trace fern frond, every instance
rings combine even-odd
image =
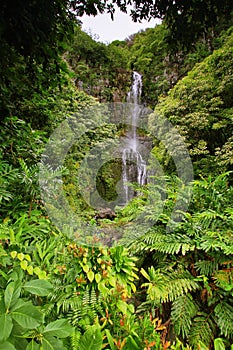
[[[81,335],[81,332],[80,331],[76,329],[74,333],[70,336],[70,350],[79,350],[79,343]]]
[[[213,225],[218,222],[219,219],[224,220],[226,219],[225,215],[218,212],[214,210],[210,209],[194,214],[193,215],[194,220],[201,223],[203,228],[204,229],[208,228],[211,226],[213,230]]]
[[[93,324],[94,320],[99,316],[100,316],[104,315],[103,298],[102,294],[100,293],[97,297],[96,291],[93,287],[91,290],[87,288],[83,295],[78,297],[76,302],[74,303],[74,307],[69,309],[67,316],[73,326],[79,327],[81,325],[81,321],[85,319],[85,324]]]
[[[177,279],[169,281],[168,290],[168,299],[163,301],[172,301],[176,299],[176,298],[185,294],[189,292],[189,291],[193,291],[199,288],[199,286],[194,280],[187,278],[177,278]]]
[[[170,254],[177,254],[180,252],[184,255],[189,251],[193,251],[195,248],[195,246],[191,244],[183,242],[172,242],[167,240],[163,240],[163,241],[153,245],[150,249],[151,250],[155,250],[163,253]]]
[[[200,240],[199,247],[205,251],[206,252],[216,251],[220,251],[221,250],[224,254],[228,255],[233,254],[233,242],[232,237],[227,238],[227,235],[224,235],[224,236],[217,231],[206,231],[204,235],[202,236]]]
[[[198,310],[198,308],[190,294],[186,294],[186,295],[181,296],[174,301],[172,307],[171,314],[171,318],[174,325],[174,330],[177,335],[181,335],[183,338],[187,337],[191,328],[192,322],[193,317],[195,316]]]
[[[222,334],[229,338],[232,337],[233,337],[233,306],[223,301],[219,303],[218,304],[214,310],[217,322],[217,326],[218,325],[220,329]]]
[[[142,285],[148,287],[148,291],[147,292],[151,300],[156,300],[163,303],[164,302],[173,301],[177,298],[199,288],[199,286],[195,280],[194,282],[193,276],[187,271],[182,271],[181,269],[174,271],[170,268],[165,272],[161,272],[161,269],[155,270],[153,266],[148,269],[148,275],[143,268],[141,272],[150,282]]]
[[[69,310],[73,310],[78,309],[82,307],[82,301],[80,297],[75,294],[74,294],[70,297],[69,298],[66,294],[62,294],[57,303],[57,312],[59,313],[60,309],[63,313],[67,313]]]
[[[202,313],[193,319],[193,321],[191,329],[188,337],[189,343],[193,348],[194,349],[199,349],[198,344],[199,346],[201,342],[209,348],[211,341],[213,341],[214,337],[214,330],[215,328],[213,323],[209,317],[209,315]]]
[[[198,272],[202,275],[208,276],[212,275],[213,272],[217,270],[219,263],[217,259],[212,259],[214,260],[202,260],[195,263],[195,267]]]
[[[185,255],[186,253],[195,249],[195,244],[191,241],[189,237],[177,233],[175,234],[168,234],[164,232],[156,231],[158,230],[150,232],[143,236],[138,239],[136,243],[132,244],[131,249],[134,248],[133,252],[145,251],[149,250],[152,251],[156,251],[167,254],[180,254]]]

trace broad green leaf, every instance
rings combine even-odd
[[[98,288],[100,292],[104,295],[107,295],[109,292],[109,290],[106,286],[104,282],[105,281],[101,281],[98,285]]]
[[[20,295],[21,289],[21,285],[17,282],[12,282],[7,285],[4,295],[5,306],[6,310],[9,310],[18,300]]]
[[[117,280],[115,276],[110,275],[109,278],[109,282],[112,287],[115,287],[116,286],[116,282]]]
[[[67,348],[63,345],[62,341],[53,337],[45,336],[47,337],[43,337],[42,342],[42,349],[45,350],[67,350]]]
[[[102,337],[100,327],[97,325],[93,325],[92,327],[91,325],[81,338],[80,341],[79,346],[79,350],[101,350],[103,341],[102,342]]]
[[[36,307],[31,304],[31,302],[27,302],[20,306],[11,313],[13,319],[21,326],[25,328],[32,329],[39,326],[42,322],[43,320],[43,315]]]
[[[201,350],[208,350],[209,349],[204,343],[200,341],[199,343],[198,341],[198,349]]]
[[[130,334],[127,340],[127,345],[130,345],[130,349],[135,350],[139,350],[140,348],[139,349],[138,345],[134,339]]]
[[[107,329],[105,330],[109,345],[110,345],[111,350],[116,350],[116,349],[113,338],[109,330]]]
[[[14,231],[11,227],[9,231],[10,231],[10,239],[11,245],[14,241],[15,243],[15,236]]]
[[[28,345],[26,349],[27,350],[40,350],[40,345],[33,340],[28,344]]]
[[[14,336],[14,345],[17,350],[25,350],[27,348],[28,342],[26,339],[22,338],[22,334],[23,332],[22,327],[15,323],[14,323],[12,331],[12,335]],[[23,335],[26,336],[26,335],[27,334]],[[11,339],[11,338],[12,337],[8,338]]]
[[[136,312],[135,311],[135,308],[133,304],[127,304],[128,310],[132,313]]]
[[[18,300],[14,305],[13,307],[12,305],[11,312],[11,313],[15,310],[19,308],[20,307],[25,305],[25,303],[22,299],[18,299]],[[30,302],[29,302],[30,304],[32,303]]]
[[[11,316],[8,314],[4,314],[0,316],[0,341],[6,340],[10,335],[12,330],[13,324]]]
[[[119,299],[117,303],[117,308],[124,314],[128,313],[127,312],[127,303],[120,299]]]
[[[66,319],[59,319],[59,320],[49,323],[45,328],[45,329],[43,332],[43,334],[47,336],[47,335],[60,338],[65,338],[72,334],[74,330],[74,328],[70,325]]]
[[[1,296],[0,299],[0,315],[5,313],[6,309],[5,311],[5,304],[3,298],[3,296]]]
[[[214,350],[225,350],[225,346],[223,340],[220,338],[216,338],[214,341]]]
[[[87,276],[90,282],[92,282],[93,281],[95,276],[93,271],[91,270],[89,270],[87,274]]]
[[[17,350],[13,344],[7,341],[8,342],[0,343],[0,349],[3,350]]]
[[[23,287],[24,287],[25,290],[33,294],[35,294],[39,296],[46,296],[51,292],[52,288],[53,288],[51,283],[46,280],[35,279],[37,280],[32,280],[28,282],[25,283]]]

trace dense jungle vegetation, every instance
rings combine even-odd
[[[79,1],[73,0],[9,1],[3,0],[0,9],[0,128],[0,186],[0,350],[117,350],[183,349],[216,350],[233,349],[233,133],[233,3],[229,0],[153,1]],[[63,166],[52,167],[54,178],[62,179],[62,187],[71,208],[81,219],[88,223],[87,231],[101,229],[111,236],[111,241],[100,245],[94,235],[87,245],[79,241],[78,234],[69,227],[62,232],[48,215],[41,197],[39,182],[39,164],[50,136],[62,122],[76,113],[81,116],[85,108],[97,108],[103,102],[125,102],[131,85],[132,71],[138,71],[143,77],[142,103],[151,108],[148,127],[152,134],[158,132],[160,118],[166,118],[176,127],[191,157],[194,174],[190,204],[173,158],[179,150],[179,143],[173,143],[174,153],[169,152],[162,139],[154,137],[152,151],[163,170],[162,182],[149,183],[139,190],[139,194],[110,218],[98,218],[98,212],[87,204],[80,193],[76,178],[82,161],[93,145],[101,146],[102,140],[109,137],[112,141],[125,130],[112,124],[88,132],[75,143],[67,154]],[[105,10],[114,17],[114,5],[124,11],[130,3],[136,6],[130,13],[134,20],[155,17],[162,18],[162,24],[134,34],[124,40],[105,44],[99,42],[82,30],[81,17],[84,13],[94,15]],[[121,165],[108,163],[100,172],[98,181],[105,190],[105,195],[115,195],[115,186],[121,174]],[[166,230],[178,198],[189,204],[180,221],[172,230]],[[144,234],[142,226],[132,223],[141,214],[151,226]],[[93,115],[93,120],[78,119],[79,127],[98,122],[99,115]],[[116,241],[121,228],[125,229],[123,237]],[[156,198],[156,204],[149,202],[147,198]],[[87,235],[84,227],[81,235]]]

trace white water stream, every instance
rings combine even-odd
[[[123,167],[122,172],[122,176],[125,194],[125,204],[136,195],[133,189],[126,184],[129,183],[136,182],[140,185],[144,185],[146,181],[146,163],[143,159],[140,153],[138,148],[137,125],[137,118],[139,118],[139,110],[138,106],[140,102],[142,89],[142,77],[138,72],[133,72],[133,78],[132,83],[131,90],[128,94],[127,98],[127,102],[133,104],[131,120],[131,128],[127,135],[127,140],[126,145],[123,151],[122,158]]]

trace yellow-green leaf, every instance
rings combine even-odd
[[[47,278],[47,275],[45,271],[40,271],[38,275],[39,279],[41,279],[42,280]]]
[[[87,274],[87,276],[90,282],[92,282],[93,281],[95,276],[93,271],[91,270],[89,270]]]
[[[12,251],[10,254],[13,259],[15,259],[17,255],[17,251]]]
[[[98,274],[95,274],[95,280],[98,284],[101,280],[101,278],[102,278],[100,273],[96,273]]]
[[[31,275],[33,275],[33,265],[32,267],[31,265],[27,267],[27,272]]]
[[[88,273],[88,272],[90,269],[88,265],[84,265],[83,268],[84,272],[87,273]]]
[[[15,240],[15,236],[14,231],[11,227],[9,231],[10,231],[10,240],[12,244]]]
[[[116,280],[117,280],[115,276],[110,275],[109,278],[109,282],[112,287],[115,287],[116,285]]]
[[[22,253],[18,253],[17,256],[20,261],[22,261],[24,259],[25,255]]]
[[[127,312],[127,303],[120,299],[119,299],[117,303],[117,308],[124,314],[128,313]]]
[[[148,280],[150,280],[150,277],[146,271],[145,271],[142,267],[140,271],[143,276]]]
[[[20,265],[23,270],[26,270],[28,265],[28,262],[25,260],[24,260],[20,262]]]
[[[41,271],[39,267],[35,267],[34,269],[34,273],[37,275],[39,275],[39,274]]]
[[[133,293],[136,293],[136,287],[132,282],[130,285],[132,289]]]

